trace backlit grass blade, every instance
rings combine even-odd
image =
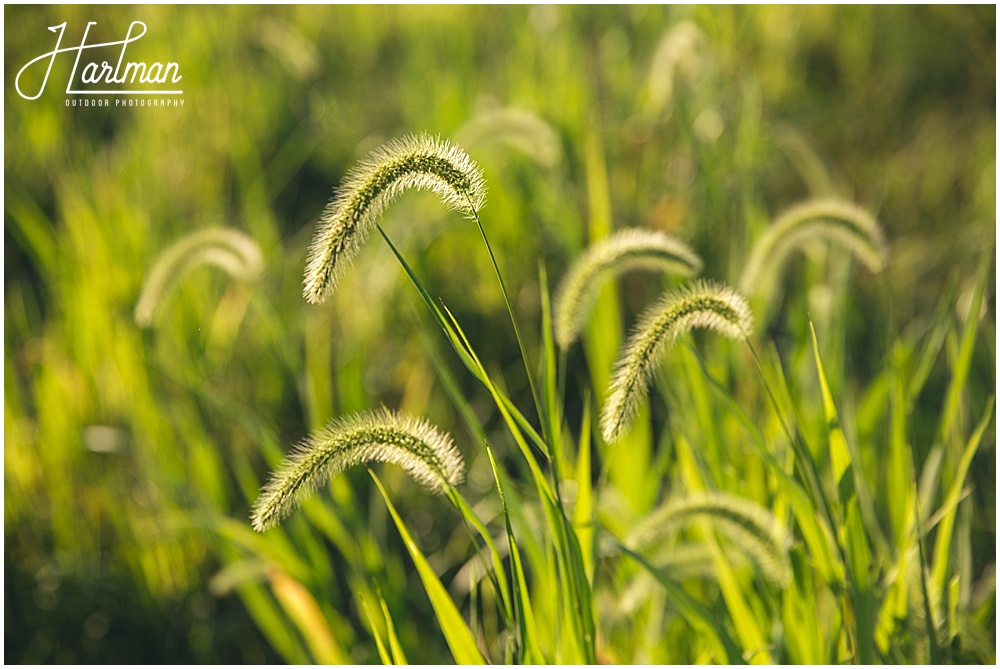
[[[486,664],[486,659],[479,650],[467,624],[445,588],[410,534],[405,524],[398,514],[379,478],[369,469],[370,474],[386,503],[394,522],[413,561],[435,613],[436,617],[455,660],[461,664]]]
[[[395,664],[390,656],[386,645],[382,638],[368,605],[363,596],[359,596],[360,601],[367,617],[380,659],[383,665],[391,665]]]
[[[308,589],[280,569],[275,568],[269,572],[269,579],[272,590],[287,616],[293,621],[305,640],[314,661],[320,664],[352,664],[351,659],[338,645],[318,604]]]
[[[376,226],[414,285],[456,352],[469,371],[490,391],[502,414],[508,416],[539,451],[548,457],[548,447],[544,440],[537,433],[513,402],[493,383],[485,369],[477,359],[470,343],[461,328],[446,307],[438,307],[430,297],[423,284],[380,226]]]
[[[381,592],[377,592],[378,597],[385,621],[386,625],[389,647],[395,664],[402,665],[409,664],[397,635],[396,628],[386,602],[382,596]]]
[[[753,612],[748,603],[740,583],[723,553],[712,539],[708,544],[712,549],[714,562],[721,592],[738,637],[744,649],[742,659],[751,664],[775,664],[768,649],[769,645]]]
[[[688,594],[686,590],[648,562],[642,555],[633,551],[616,541],[617,549],[632,559],[657,580],[667,591],[670,603],[699,634],[701,634],[712,650],[717,663],[734,665],[746,663],[738,646],[713,612]]]
[[[865,664],[871,663],[875,657],[874,636],[876,621],[876,604],[869,571],[872,565],[870,544],[864,528],[855,488],[852,458],[845,438],[821,358],[815,330],[810,322],[813,348],[827,424],[828,446],[833,474],[843,515],[843,525],[839,529],[848,558],[850,581],[854,593],[855,633],[857,660]]]
[[[486,444],[486,450],[488,455],[501,502],[508,539],[513,573],[514,597],[517,607],[517,622],[523,654],[523,662],[528,664],[545,663],[545,657],[539,644],[539,633],[530,597],[530,593],[525,576],[520,550],[511,525],[504,492],[496,462],[491,449]]]
[[[502,563],[502,558],[488,529],[479,517],[457,490],[453,489],[448,493],[449,499],[456,507],[465,520],[476,529],[487,545],[493,567],[491,578],[503,605],[506,622],[510,625],[514,619],[514,615],[509,586],[505,570]]]
[[[952,377],[947,390],[937,436],[939,443],[947,445],[952,426],[957,418],[962,391],[965,389],[973,354],[982,303],[992,264],[993,253],[991,249],[982,256],[978,269],[975,286],[966,321],[963,327],[958,352],[952,372]],[[948,450],[951,458],[957,456],[958,443],[954,451]]]
[[[942,505],[943,514],[938,526],[934,549],[930,581],[934,593],[943,595],[945,583],[948,577],[953,531],[963,487],[974,457],[980,445],[983,435],[993,416],[994,397],[991,397],[979,423],[968,440],[958,463],[957,470]]]
[[[581,548],[584,569],[589,580],[593,580],[595,563],[594,498],[592,479],[591,440],[591,405],[588,392],[584,394],[583,409],[575,470],[577,487],[577,496],[573,511],[573,522]]]

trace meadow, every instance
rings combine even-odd
[[[4,613],[6,663],[996,663],[995,6],[516,6],[336,7],[5,6]],[[66,22],[66,43],[78,43],[84,27],[120,39],[137,19],[150,28],[130,57],[177,62],[184,105],[73,106],[63,90],[73,59],[56,58],[43,94],[29,101],[12,84],[25,63],[54,47],[49,27]]]

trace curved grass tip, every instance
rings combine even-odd
[[[459,144],[468,148],[489,145],[506,145],[518,150],[530,157],[543,167],[552,168],[562,160],[562,148],[558,134],[545,120],[531,112],[516,108],[502,108],[484,112],[472,118],[456,132],[455,139]]]
[[[287,516],[321,485],[349,468],[363,463],[384,462],[399,465],[415,480],[433,493],[441,494],[464,480],[464,460],[449,435],[422,419],[382,409],[364,412],[332,421],[323,429],[296,446],[273,473],[253,506],[251,520],[254,530],[263,531],[276,525]]]
[[[729,338],[736,339],[751,334],[753,326],[752,314],[745,299],[727,286],[707,281],[699,281],[676,292],[667,293],[645,311],[623,348],[614,370],[607,399],[601,415],[602,436],[607,444],[615,443],[629,430],[655,370],[666,352],[685,333],[696,327],[710,329]]]
[[[789,553],[791,539],[787,531],[769,511],[753,501],[727,493],[710,492],[695,495],[669,502],[649,514],[632,532],[627,542],[634,550],[645,552],[663,543],[683,527],[701,519],[720,535],[726,536],[741,553],[755,563],[763,576],[772,583],[783,586],[790,582],[792,575]]]
[[[262,254],[258,245],[252,238],[237,230],[229,228],[210,228],[191,233],[180,239],[160,254],[147,275],[133,313],[136,322],[141,328],[152,325],[156,311],[173,288],[185,274],[199,266],[208,265],[219,267],[237,280],[250,281],[259,275],[263,266]]]
[[[757,288],[766,274],[781,266],[790,252],[813,240],[825,240],[840,243],[873,273],[879,273],[884,267],[888,249],[883,231],[874,216],[866,210],[850,202],[833,199],[821,199],[802,203],[786,211],[775,221],[754,246],[740,281],[741,290],[748,293]]]
[[[351,260],[359,253],[371,230],[387,207],[409,189],[423,189],[435,192],[446,205],[471,217],[481,208],[485,200],[485,183],[480,169],[465,152],[446,141],[423,134],[418,136],[409,135],[389,142],[374,151],[345,176],[337,194],[324,211],[309,249],[304,281],[304,296],[309,303],[321,303],[332,293]]]
[[[601,287],[608,279],[635,270],[657,271],[687,278],[697,275],[702,270],[702,262],[699,256],[683,242],[663,232],[640,229],[626,229],[618,232],[594,244],[572,265],[562,281],[557,294],[554,311],[555,337],[561,348],[566,349],[575,341],[585,327]]]

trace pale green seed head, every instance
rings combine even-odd
[[[252,525],[256,531],[263,531],[277,524],[286,517],[319,486],[351,467],[368,462],[384,462],[399,465],[419,483],[435,494],[442,494],[464,479],[464,462],[450,436],[422,419],[381,409],[362,413],[332,421],[322,430],[295,447],[271,476],[254,505],[251,516]]]
[[[876,219],[866,210],[852,203],[834,199],[819,199],[800,204],[784,212],[755,244],[743,272],[740,282],[741,290],[747,294],[755,293],[784,263],[791,252],[814,240],[822,240],[837,243],[845,248],[872,273],[879,273],[884,268],[888,249],[884,234]]]
[[[566,349],[577,339],[588,321],[601,287],[612,278],[635,270],[656,271],[685,278],[695,276],[701,271],[702,262],[698,255],[683,242],[663,232],[640,229],[625,229],[595,243],[570,267],[559,287],[554,307],[554,327],[556,339],[561,348]]]
[[[472,216],[483,206],[485,199],[485,183],[480,169],[465,152],[446,141],[425,135],[418,135],[391,141],[373,152],[344,178],[335,198],[324,211],[309,250],[304,282],[304,297],[311,303],[320,303],[330,295],[352,259],[359,253],[372,229],[385,209],[409,189],[432,190],[451,208]]]
[[[791,539],[787,531],[767,509],[747,499],[721,492],[710,492],[693,495],[669,502],[652,512],[633,530],[626,543],[635,550],[643,552],[653,550],[684,527],[698,520],[704,520],[707,527],[728,538],[736,548],[754,563],[768,580],[780,586],[788,585],[792,574],[789,553]]]
[[[192,233],[180,239],[160,254],[147,275],[134,310],[134,319],[141,328],[151,326],[158,309],[172,289],[184,275],[197,267],[211,265],[222,269],[235,279],[249,282],[259,276],[263,265],[262,254],[258,245],[253,239],[238,230],[226,228],[211,228]]]
[[[665,354],[681,336],[694,328],[707,328],[734,340],[749,335],[753,327],[752,315],[745,299],[730,288],[714,282],[699,281],[679,291],[667,293],[644,312],[623,348],[614,370],[607,400],[603,409],[601,419],[602,435],[606,443],[615,443],[629,430],[655,370]]]
[[[525,110],[514,108],[502,108],[484,112],[475,116],[455,133],[455,142],[470,150],[480,146],[499,145],[509,146],[529,156],[543,167],[552,168],[562,159],[562,149],[559,136],[549,124],[537,115]]]

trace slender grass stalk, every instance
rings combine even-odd
[[[697,275],[702,270],[702,260],[685,243],[663,232],[639,229],[630,229],[620,231],[592,245],[570,268],[559,287],[555,304],[555,323],[556,339],[562,349],[567,349],[580,335],[596,302],[601,286],[610,278],[635,270],[659,271],[687,278]]]
[[[480,169],[466,153],[448,142],[422,134],[418,136],[409,135],[390,142],[377,149],[346,175],[335,198],[327,207],[323,214],[309,250],[304,283],[304,297],[311,303],[321,303],[332,293],[351,260],[359,253],[369,234],[386,208],[408,189],[430,190],[437,194],[447,206],[471,217],[483,206],[485,198],[485,183]]]
[[[655,370],[667,350],[685,333],[696,327],[707,328],[733,339],[744,337],[752,331],[752,315],[745,299],[726,286],[711,282],[699,281],[679,291],[667,293],[645,311],[625,345],[616,364],[607,401],[602,412],[601,421],[602,434],[607,443],[615,443],[629,429]]]
[[[449,436],[423,420],[381,409],[358,414],[332,421],[323,430],[304,441],[282,463],[262,490],[252,510],[251,519],[254,530],[263,531],[276,525],[321,484],[352,466],[375,461],[396,464],[404,468],[415,480],[433,493],[442,494],[464,479],[464,463],[460,454]]]
[[[804,202],[790,209],[780,216],[755,245],[744,269],[740,282],[740,290],[748,294],[756,290],[768,273],[781,266],[790,252],[808,242],[817,239],[834,241],[844,246],[873,273],[879,273],[884,267],[887,249],[884,233],[875,218],[866,210],[849,202],[833,199],[821,199]]]
[[[158,309],[172,289],[182,277],[195,268],[206,265],[218,266],[236,279],[246,281],[252,280],[260,274],[263,263],[260,248],[254,240],[238,230],[226,228],[211,228],[192,233],[180,239],[164,251],[157,259],[147,275],[134,310],[134,319],[141,328],[150,326]]]

